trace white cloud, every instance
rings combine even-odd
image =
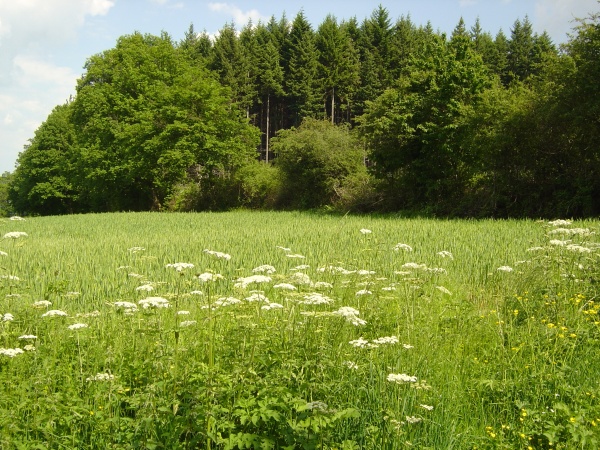
[[[250,19],[253,23],[257,23],[259,21],[268,21],[268,17],[261,15],[259,11],[255,9],[244,11],[234,5],[226,3],[209,3],[208,6],[211,11],[230,15],[236,25],[243,26],[247,24]]]
[[[478,3],[478,1],[476,0],[459,0],[459,6],[462,7],[466,7],[474,5]]]
[[[117,0],[29,0],[7,1],[1,0],[0,5],[0,118],[4,118],[0,123],[0,172],[13,169],[17,156],[29,139],[34,136],[34,131],[56,105],[64,103],[73,92],[77,76],[70,68],[62,67],[51,59],[55,49],[75,41],[79,30],[85,23],[88,17],[107,15]]]
[[[597,0],[537,0],[535,6],[535,16],[531,22],[535,25],[537,33],[546,30],[555,41],[565,41],[565,37],[572,29],[576,25],[575,18],[585,18],[591,13],[598,10],[598,4]]]

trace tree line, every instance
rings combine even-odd
[[[508,36],[501,30],[494,36],[482,29],[478,19],[470,28],[461,19],[450,36],[435,30],[431,24],[416,26],[407,15],[394,22],[381,5],[361,24],[354,18],[340,22],[330,14],[314,29],[301,11],[291,22],[285,17],[247,25],[238,32],[232,24],[226,24],[215,39],[190,27],[178,43],[167,34],[121,36],[114,47],[89,58],[73,99],[54,109],[19,156],[16,172],[1,177],[0,206],[20,214],[48,214],[132,210],[218,210],[236,207],[263,208],[331,208],[347,211],[404,211],[451,216],[486,217],[549,216],[587,216],[600,214],[600,100],[597,81],[600,77],[600,23],[598,13],[578,22],[565,45],[557,48],[546,33],[536,34],[528,17],[515,21]]]

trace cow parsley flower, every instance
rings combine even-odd
[[[194,268],[194,264],[190,263],[179,262],[177,263],[171,263],[166,265],[165,267],[168,268],[174,268],[176,271],[181,272],[186,269],[190,269]]]
[[[19,340],[33,340],[37,339],[37,336],[35,335],[23,335],[18,337]]]
[[[84,323],[76,323],[69,326],[68,327],[69,330],[77,330],[85,328],[88,328],[88,325]]]
[[[5,234],[4,234],[3,238],[6,239],[18,239],[22,237],[26,237],[29,235],[25,232],[15,231],[13,232],[9,232]]]
[[[367,228],[363,228],[358,231],[364,235],[373,233],[372,232],[372,230],[366,229]]]
[[[304,299],[305,300],[299,302],[299,303],[308,305],[312,305],[329,304],[333,302],[333,300],[327,296],[324,295],[319,293],[309,293],[303,297]]]
[[[60,310],[49,310],[40,317],[65,317],[69,315],[65,312]]]
[[[14,320],[14,316],[10,313],[5,313],[2,317],[2,321],[5,322],[9,322]]]
[[[436,254],[440,256],[443,258],[448,258],[452,260],[454,259],[454,258],[451,252],[447,251],[441,251]]]
[[[387,286],[389,287],[384,287],[380,289],[383,291],[395,291],[396,289],[396,287],[392,286]]]
[[[304,256],[300,254],[286,254],[285,256],[289,258],[298,259],[305,259],[305,256]]]
[[[5,251],[0,251],[0,256],[8,256],[8,253],[4,252]]]
[[[35,351],[36,349],[36,347],[35,346],[31,344],[28,344],[23,347],[23,350],[28,351]]]
[[[46,308],[52,305],[53,304],[49,301],[45,300],[40,300],[35,302],[31,305],[35,308],[41,309],[42,308]]]
[[[417,382],[417,377],[415,376],[410,376],[406,374],[396,374],[392,373],[387,376],[387,381],[394,382],[399,384],[408,383],[413,383]]]
[[[137,305],[134,303],[129,302],[125,301],[118,301],[114,303],[115,307],[126,310],[133,311],[137,310]]]
[[[293,290],[297,290],[297,289],[294,285],[287,283],[281,283],[273,286],[274,289]]]
[[[362,290],[357,291],[355,295],[357,296],[372,295],[372,292],[368,290],[364,289]]]
[[[14,221],[22,221],[26,220],[22,217],[15,215],[16,216],[11,216],[9,219],[9,220]]]
[[[424,404],[420,404],[419,406],[427,410],[427,411],[431,411],[435,408],[432,406]]]
[[[285,252],[290,252],[292,251],[291,248],[288,248],[280,246],[276,246],[277,249],[280,249],[284,251]]]
[[[400,267],[407,269],[424,270],[428,267],[424,264],[420,264],[412,262],[409,262],[404,264]]]
[[[278,303],[269,303],[266,305],[261,306],[262,311],[263,310],[280,309],[284,308],[282,307],[284,306]]]
[[[413,349],[414,347],[413,345],[407,344],[402,344],[402,347],[405,349]]]
[[[153,308],[168,308],[170,305],[168,300],[164,298],[160,297],[149,297],[138,301],[138,304],[142,306],[144,309]]]
[[[189,327],[194,325],[198,322],[194,320],[190,320],[188,321],[183,321],[180,323],[180,327]]]
[[[224,253],[216,251],[205,249],[204,252],[205,253],[212,255],[219,259],[229,260],[231,259],[231,255]]]
[[[2,354],[11,358],[13,358],[18,355],[24,353],[24,350],[20,348],[14,348],[8,349],[4,348],[0,348],[0,354]]]
[[[276,270],[273,266],[265,264],[257,267],[252,270],[253,273],[263,273],[272,274],[276,272]]]
[[[251,302],[269,302],[269,299],[265,296],[263,294],[257,293],[255,293],[250,296],[245,298],[246,301]]]
[[[357,370],[359,366],[358,365],[358,364],[352,361],[345,361],[344,360],[343,365],[350,369],[355,370]]]
[[[195,290],[190,292],[191,295],[203,295],[203,292],[198,290]]]
[[[376,273],[375,271],[365,270],[366,269],[362,269],[355,272],[358,273],[356,274],[363,276],[372,275]]]
[[[291,277],[293,282],[300,285],[310,285],[311,283],[310,277],[306,274],[302,272],[294,272]]]
[[[348,306],[343,306],[345,307],[341,307],[336,311],[334,311],[330,314],[343,317],[346,319],[347,323],[348,322],[355,326],[361,326],[366,324],[366,321],[358,317],[361,313],[359,311],[353,308]]]
[[[272,278],[264,275],[251,275],[253,276],[239,278],[234,286],[234,287],[245,288],[249,285],[254,283],[258,284],[259,283],[267,283],[272,281]]]
[[[198,274],[198,279],[199,279],[204,282],[215,281],[219,280],[220,279],[224,279],[224,277],[220,274],[215,274],[207,272],[206,272],[199,275]]]
[[[512,272],[514,269],[512,267],[508,266],[502,266],[498,268],[497,271],[506,272]]]
[[[327,282],[320,281],[316,282],[311,286],[317,289],[326,289],[333,288],[333,286],[332,284],[328,282]]]
[[[374,340],[372,342],[379,345],[384,345],[386,344],[391,345],[395,344],[399,342],[398,338],[395,336],[384,336],[386,337],[381,337]]]
[[[189,315],[190,313],[190,311],[185,310],[181,310],[177,312],[177,315]]]
[[[421,422],[422,420],[422,418],[415,416],[406,416],[405,418],[407,423],[411,424],[415,424]]]
[[[566,250],[567,250],[575,252],[584,253],[590,253],[593,251],[589,248],[578,245],[572,244],[565,246]]]
[[[136,290],[137,291],[145,291],[149,292],[155,289],[154,288],[151,284],[144,284],[142,285],[137,287]]]
[[[294,267],[290,269],[291,271],[304,270],[309,269],[310,267],[309,265],[303,264]]]
[[[376,348],[379,346],[376,344],[370,343],[369,341],[364,339],[365,338],[360,337],[360,338],[355,340],[349,341],[349,344],[355,347],[360,348]]]
[[[135,246],[137,247],[132,247],[127,250],[132,253],[136,253],[141,252],[147,250],[143,247]]]
[[[572,221],[568,220],[558,219],[547,223],[551,226],[567,226],[572,224]]]
[[[572,241],[568,240],[561,240],[555,239],[549,241],[549,244],[555,246],[565,246],[567,245]]]
[[[403,250],[407,252],[412,252],[413,250],[413,249],[410,245],[401,243],[397,243],[393,248],[394,251],[398,251]]]
[[[215,306],[228,306],[241,303],[241,300],[238,299],[233,297],[222,297],[217,300],[214,303]]]
[[[110,381],[114,380],[115,376],[111,374],[107,373],[97,373],[96,375],[86,378],[86,381],[90,382],[93,381],[99,381],[101,382]]]

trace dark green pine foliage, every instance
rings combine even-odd
[[[197,33],[192,23],[184,34],[184,38],[179,42],[179,49],[192,61],[206,66],[208,63],[212,49],[212,43],[209,36],[206,32],[201,33]]]
[[[46,120],[36,131],[28,146],[20,154],[17,162],[18,166],[14,174],[9,195],[14,210],[22,214],[33,214],[48,215],[72,213],[78,211],[77,204],[78,197],[76,188],[73,183],[74,175],[73,169],[75,158],[74,147],[76,139],[76,133],[70,117],[72,108],[71,102],[55,107]]]
[[[264,157],[267,163],[271,158],[269,144],[270,139],[275,133],[274,127],[271,126],[272,109],[271,104],[276,104],[276,99],[284,96],[283,83],[284,73],[280,63],[280,59],[279,44],[274,37],[264,25],[259,24],[256,30],[257,48],[256,62],[258,71],[258,90],[262,107],[260,126],[263,136]]]
[[[498,75],[504,86],[507,86],[510,82],[512,78],[508,70],[508,61],[509,43],[508,39],[501,28],[496,35],[494,41],[494,51],[491,56],[490,61],[486,64],[491,68],[492,72]]]
[[[507,69],[510,77],[514,80],[524,81],[533,73],[533,64],[534,38],[532,29],[532,25],[527,16],[523,21],[516,20],[511,31],[511,37],[508,44]]]
[[[359,64],[358,53],[349,37],[333,15],[328,15],[318,28],[316,37],[317,49],[319,53],[319,78],[321,82],[321,90],[324,106],[325,115],[335,124],[341,120],[340,107],[342,103],[350,104],[352,97],[359,83]]]
[[[257,49],[258,45],[255,33],[255,28],[251,20],[242,29],[239,34],[239,44],[242,55],[246,63],[245,70],[243,74],[241,105],[245,108],[245,112],[246,118],[251,120],[254,125],[257,125],[256,117],[257,115],[257,105],[259,104],[258,93],[258,73],[259,73],[257,61],[258,50]]]
[[[285,89],[288,95],[290,121],[292,126],[298,126],[304,118],[309,117],[315,118],[322,114],[321,101],[319,93],[318,66],[318,54],[315,42],[315,33],[301,11],[293,21],[287,43],[288,65],[287,74],[285,78]]]

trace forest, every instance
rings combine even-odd
[[[311,209],[347,212],[394,212],[441,217],[588,217],[600,215],[600,13],[594,12],[576,21],[566,43],[557,47],[546,33],[537,34],[528,18],[517,19],[510,30],[492,35],[477,22],[468,25],[461,19],[449,36],[436,30],[432,24],[416,25],[408,15],[394,20],[382,5],[361,22],[354,18],[340,21],[329,14],[315,29],[301,11],[291,20],[284,16],[238,29],[226,23],[214,39],[190,26],[179,43],[165,32],[159,36],[137,33],[120,37],[114,47],[87,59],[73,99],[55,107],[20,154],[15,171],[0,176],[0,212],[5,214],[46,215],[117,211],[214,211],[238,208],[277,210]]]

